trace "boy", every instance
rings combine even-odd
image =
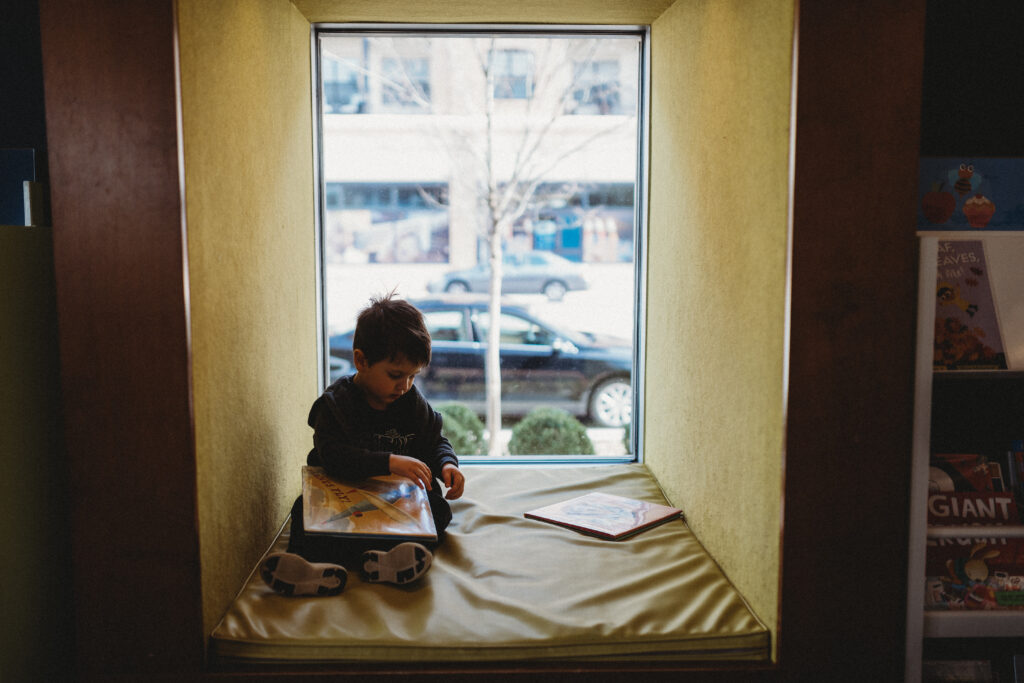
[[[314,430],[314,446],[307,457],[307,465],[323,467],[331,476],[352,481],[389,473],[407,477],[426,491],[440,542],[453,514],[446,499],[457,499],[463,494],[464,478],[449,440],[441,435],[442,419],[413,384],[413,379],[429,363],[432,343],[421,314],[411,303],[388,296],[374,300],[359,314],[353,340],[355,374],[338,379],[314,402],[307,421]],[[429,568],[433,556],[428,548],[414,541],[396,544],[378,540],[347,539],[304,534],[301,495],[292,508],[288,552],[268,556],[260,570],[263,580],[276,591],[290,595],[335,595],[344,588],[348,569],[360,569],[367,580],[405,584],[420,578]],[[439,478],[449,490],[441,497]]]

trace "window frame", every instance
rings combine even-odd
[[[634,217],[633,244],[634,322],[631,338],[633,342],[633,370],[631,376],[633,401],[631,426],[629,430],[630,452],[624,456],[506,456],[497,461],[486,456],[459,458],[464,462],[507,465],[526,464],[592,464],[596,462],[644,462],[644,395],[646,332],[646,241],[648,222],[651,39],[649,25],[593,25],[553,24],[549,25],[350,23],[312,23],[310,34],[311,74],[311,102],[313,125],[315,230],[314,243],[316,258],[315,272],[318,378],[318,392],[325,390],[330,370],[325,288],[326,258],[324,229],[325,203],[323,140],[323,103],[320,83],[322,68],[319,40],[322,35],[341,34],[458,36],[491,35],[526,37],[549,37],[557,35],[598,36],[636,36],[639,40],[639,52],[637,82],[637,151],[633,197]]]

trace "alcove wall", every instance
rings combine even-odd
[[[210,3],[186,0],[177,3],[181,70],[181,94],[192,355],[192,380],[202,581],[204,633],[209,633],[282,523],[300,487],[300,470],[312,441],[305,417],[318,392],[313,159],[309,24],[289,1]]]
[[[766,624],[774,630],[778,611],[782,406],[790,82],[794,5],[776,0],[736,3],[647,2],[628,6],[582,0],[541,7],[504,7],[497,3],[330,3],[320,2],[206,3],[195,0],[178,3],[193,345],[193,372],[205,628],[210,630],[286,512],[298,482],[298,464],[309,440],[303,417],[315,391],[314,282],[308,27],[311,22],[504,22],[652,24],[651,175],[648,293],[647,376],[674,378],[646,383],[646,459],[669,495]],[[237,498],[238,474],[243,473],[247,495]],[[736,432],[744,432],[744,447],[736,448]]]
[[[678,2],[652,24],[651,188],[648,245],[645,403],[645,461],[673,502],[684,509],[689,525],[773,633],[777,630],[783,459],[791,97],[795,6],[790,2]]]

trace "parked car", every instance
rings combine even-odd
[[[560,301],[567,291],[588,289],[588,283],[584,275],[584,266],[547,251],[507,252],[503,257],[502,280],[502,294],[515,294],[543,293],[552,301]],[[484,263],[467,269],[451,271],[439,279],[428,284],[427,288],[430,293],[461,293],[465,292],[488,293],[490,285],[490,267]]]
[[[631,371],[633,355],[630,341],[567,330],[537,318],[522,306],[504,303],[501,312],[500,355],[503,415],[521,416],[540,405],[562,408],[599,426],[620,427],[630,422],[632,409]],[[441,298],[411,301],[422,311],[432,338],[432,361],[415,381],[421,391],[433,404],[456,400],[483,415],[486,409],[484,361],[489,314],[487,299],[477,296],[448,296]],[[352,330],[329,338],[331,381],[352,372]]]

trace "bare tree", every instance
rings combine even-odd
[[[574,64],[587,64],[592,60],[598,45],[595,38],[575,42],[562,59],[556,61],[548,54],[537,60],[536,82],[533,86],[538,97],[527,98],[527,113],[521,117],[515,154],[507,177],[502,177],[495,164],[496,89],[498,85],[496,75],[498,42],[492,37],[485,43],[479,42],[477,47],[485,47],[478,62],[484,76],[485,124],[483,169],[485,177],[487,215],[484,222],[490,275],[489,324],[485,368],[487,401],[486,426],[490,434],[489,455],[501,455],[501,446],[497,438],[501,425],[500,327],[503,250],[503,237],[511,233],[512,225],[534,205],[544,199],[538,193],[543,181],[550,180],[553,169],[582,150],[629,124],[629,120],[616,120],[599,127],[581,140],[569,143],[555,140],[559,128],[557,124],[568,116],[570,102],[579,85],[577,78],[581,70],[573,68]],[[559,82],[556,77],[567,69],[572,69],[572,76]],[[553,43],[549,41],[543,44],[549,54]]]

